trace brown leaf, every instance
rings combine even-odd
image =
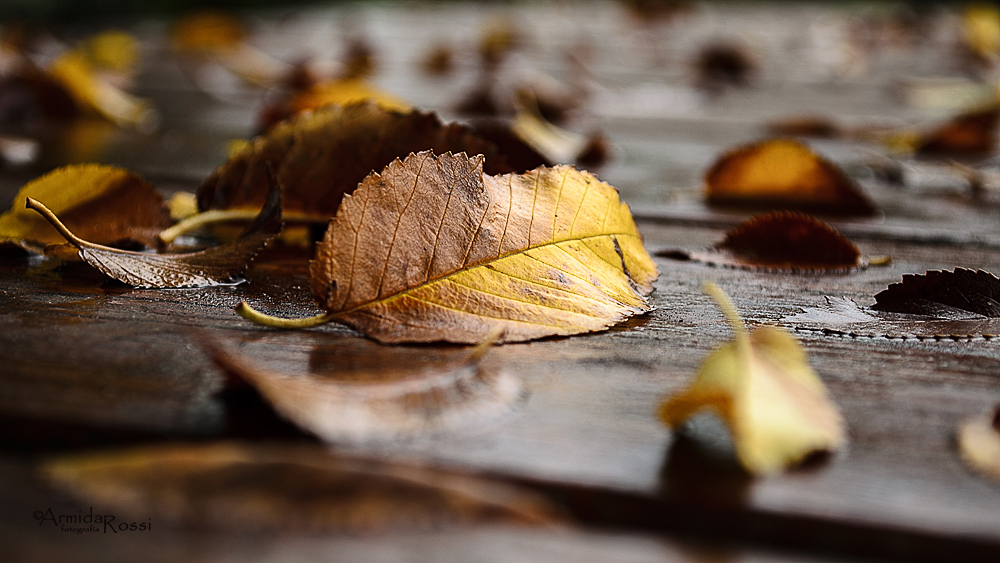
[[[781,136],[807,137],[820,138],[838,138],[844,134],[843,128],[830,118],[821,116],[800,116],[777,119],[770,121],[767,125],[768,135]]]
[[[740,87],[747,86],[752,76],[757,70],[757,63],[751,55],[745,48],[738,45],[725,43],[708,44],[700,50],[694,64],[697,72],[696,85],[703,89],[716,92],[726,87]]]
[[[677,259],[692,260],[712,265],[755,270],[786,271],[805,273],[843,273],[867,267],[868,261],[854,244],[828,224],[808,215],[784,211],[759,215],[730,230],[723,241],[711,248],[703,251],[669,250],[658,252],[658,255]]]
[[[527,393],[520,379],[505,371],[483,367],[480,360],[493,342],[489,339],[472,351],[451,354],[455,358],[430,362],[404,348],[393,348],[337,368],[332,373],[280,374],[262,367],[252,359],[201,339],[218,365],[253,386],[275,410],[296,425],[328,442],[368,442],[401,439],[480,427],[504,415],[523,401]]]
[[[997,148],[998,125],[1000,127],[1000,106],[994,104],[987,108],[961,114],[928,133],[922,135],[914,142],[914,149],[917,154],[924,155],[940,154],[953,155],[993,153]]]
[[[47,482],[102,510],[158,525],[165,523],[200,530],[224,530],[243,533],[262,531],[359,534],[483,524],[548,525],[558,520],[557,511],[539,495],[505,483],[421,466],[334,456],[316,445],[295,445],[222,443],[202,445],[169,444],[58,458],[42,464],[41,473]]]
[[[901,283],[890,284],[888,288],[875,295],[876,303],[872,308],[879,311],[915,314],[946,320],[969,320],[1000,317],[1000,279],[988,272],[981,270],[975,271],[963,268],[955,268],[954,272],[931,270],[922,275],[905,274]]]
[[[490,176],[482,174],[483,157],[446,154],[439,157],[428,151],[395,161],[378,174],[372,174],[344,202],[331,224],[310,268],[314,298],[327,313],[313,318],[290,321],[261,317],[242,303],[239,313],[261,323],[295,328],[337,319],[382,342],[431,341],[478,343],[496,330],[503,329],[502,341],[520,341],[552,335],[567,335],[603,329],[649,308],[646,299],[657,273],[627,206],[620,201],[616,190],[585,172],[566,167],[543,168],[521,175]]]
[[[151,254],[121,250],[88,242],[77,237],[45,206],[31,198],[27,198],[26,207],[38,212],[74,246],[83,260],[109,277],[135,287],[144,288],[166,288],[199,287],[237,283],[252,259],[281,228],[280,215],[281,211],[280,190],[274,188],[269,200],[256,219],[237,240],[199,252],[176,254]]]
[[[796,140],[779,138],[766,140],[736,148],[719,157],[706,174],[705,181],[708,203],[714,205],[759,208],[786,208],[811,213],[845,216],[859,215],[866,216],[875,214],[876,208],[861,191],[860,187],[836,166],[818,155],[805,145]]]
[[[1000,408],[998,408],[992,417],[988,416],[979,417],[965,421],[958,429],[957,440],[960,455],[963,461],[972,469],[996,480],[1000,480]]]
[[[490,169],[494,174],[509,171],[491,144],[475,135],[466,127],[456,124],[443,125],[435,114],[417,111],[403,112],[385,110],[374,103],[365,102],[345,106],[333,105],[299,115],[275,127],[271,132],[255,139],[212,173],[198,189],[199,210],[231,209],[258,210],[264,204],[269,187],[266,163],[274,163],[278,181],[283,187],[285,219],[303,216],[325,220],[335,214],[345,193],[351,193],[363,179],[374,170],[380,170],[395,159],[419,150],[451,151],[485,155],[495,161]]]
[[[37,249],[48,244],[64,242],[62,236],[40,216],[25,209],[28,197],[44,201],[68,228],[83,238],[99,244],[112,245],[131,240],[150,247],[155,240],[156,234],[171,223],[169,214],[160,195],[141,177],[126,170],[92,163],[59,168],[26,184],[15,197],[12,208],[0,217],[0,239],[17,243],[28,248]]]
[[[311,82],[299,89],[294,89],[271,101],[264,109],[259,118],[259,131],[266,133],[281,122],[307,110],[316,110],[332,104],[347,105],[371,102],[388,111],[408,112],[412,109],[409,104],[363,80],[351,77]]]

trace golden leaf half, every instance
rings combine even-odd
[[[741,464],[753,474],[769,474],[800,461],[813,451],[838,449],[846,440],[843,419],[829,399],[823,383],[809,366],[806,354],[795,338],[777,327],[761,327],[749,335],[725,294],[712,283],[705,286],[727,313],[737,334],[736,340],[716,350],[704,362],[695,380],[687,390],[672,396],[661,406],[660,415],[667,425],[676,428],[697,412],[707,408],[714,410],[729,428]]]
[[[502,341],[519,341],[554,335],[566,335],[604,329],[632,315],[650,309],[645,298],[658,274],[627,206],[620,201],[616,190],[588,173],[568,167],[542,168],[520,175],[484,176],[483,158],[449,153],[439,156],[427,151],[393,162],[380,173],[369,175],[352,195],[346,196],[311,264],[312,292],[328,318],[343,322],[382,342],[425,341],[480,342],[496,329],[504,329]]]
[[[170,218],[161,196],[141,177],[124,169],[96,164],[83,164],[59,168],[26,184],[16,195],[11,209],[0,217],[0,240],[41,245],[64,242],[63,236],[43,218],[25,207],[27,197],[43,201],[55,214],[59,215],[64,224],[82,238],[101,244],[110,244],[123,239],[132,239],[151,246],[155,240],[156,234],[171,223]]]
[[[706,173],[705,180],[706,194],[711,205],[730,205],[763,208],[783,207],[806,212],[834,215],[871,215],[877,209],[861,191],[859,186],[832,163],[821,157],[801,142],[791,139],[777,138],[739,147],[721,156]]]
[[[962,460],[972,469],[993,479],[1000,480],[1000,408],[992,417],[984,416],[968,420],[962,423],[958,430],[957,437],[957,443]]]
[[[140,447],[104,453],[65,456],[44,462],[39,470],[46,481],[87,503],[155,525],[169,524],[213,530],[357,533],[477,524],[549,525],[559,520],[558,511],[541,496],[508,483],[421,466],[332,456],[325,448],[314,445],[216,443],[212,444],[172,444]]]

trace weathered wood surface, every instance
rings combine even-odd
[[[667,431],[654,416],[661,399],[687,384],[707,352],[732,336],[721,314],[699,288],[712,279],[727,291],[750,324],[778,322],[833,295],[872,304],[871,296],[906,274],[959,266],[1000,272],[1000,203],[968,199],[961,181],[926,164],[911,165],[911,188],[893,188],[868,177],[863,184],[885,212],[879,218],[838,223],[868,255],[892,255],[893,265],[842,276],[802,276],[729,270],[659,258],[653,312],[604,333],[498,347],[486,358],[525,379],[530,399],[502,420],[412,442],[351,447],[353,453],[419,458],[530,484],[560,500],[582,524],[617,528],[616,534],[485,530],[364,539],[256,539],[252,542],[164,531],[148,541],[115,539],[119,557],[151,552],[164,561],[194,555],[216,561],[229,549],[265,560],[298,560],[330,551],[346,558],[371,550],[387,562],[404,553],[418,560],[461,560],[471,551],[489,560],[698,560],[769,561],[848,556],[920,560],[996,560],[1000,555],[1000,487],[964,469],[953,445],[955,426],[1000,404],[1000,343],[837,338],[806,330],[798,334],[849,423],[848,449],[798,472],[749,481],[724,460]],[[342,378],[346,367],[429,360],[455,353],[455,346],[385,347],[336,325],[288,334],[251,326],[231,311],[241,299],[268,313],[295,316],[314,314],[304,261],[270,255],[255,262],[244,285],[194,290],[133,290],[111,284],[85,266],[62,266],[37,258],[0,259],[0,413],[5,482],[2,536],[16,540],[19,560],[44,560],[76,551],[93,554],[106,545],[101,539],[46,535],[35,528],[29,512],[49,503],[73,504],[33,483],[29,467],[38,456],[89,447],[167,439],[209,440],[221,437],[310,439],[279,420],[252,394],[229,391],[199,342],[208,335],[282,374],[313,372]],[[907,122],[936,117],[943,112],[900,105],[887,92],[898,80],[947,72],[940,38],[896,59],[875,61],[867,76],[830,85],[801,49],[781,59],[779,39],[765,39],[813,21],[828,9],[718,6],[645,51],[642,34],[613,5],[554,5],[519,7],[512,15],[529,30],[530,49],[544,71],[557,72],[560,51],[585,36],[598,47],[593,80],[603,85],[584,125],[604,130],[616,146],[615,162],[602,173],[635,208],[648,249],[706,246],[721,240],[724,230],[747,215],[709,210],[699,202],[698,176],[720,150],[761,135],[764,119],[799,112],[825,112],[844,119],[879,118]],[[163,112],[163,129],[156,135],[122,134],[94,158],[138,170],[166,190],[190,189],[224,158],[223,141],[249,134],[260,95],[233,84],[226,104],[195,90],[154,40],[142,86]],[[472,6],[402,9],[379,6],[344,13],[326,10],[295,15],[279,24],[262,18],[260,44],[276,55],[291,58],[290,28],[314,49],[337,52],[328,29],[359,21],[380,51],[382,85],[423,107],[439,108],[461,96],[470,82],[437,84],[416,74],[414,59],[436,36],[472,43],[488,10]],[[768,61],[755,87],[707,101],[685,87],[683,68],[699,38],[721,30],[742,30]],[[850,169],[867,162],[874,148],[827,140],[816,147]],[[0,188],[3,202],[38,170],[3,172]],[[684,543],[692,540],[728,546],[720,553]],[[162,29],[154,24],[141,30],[156,38]]]

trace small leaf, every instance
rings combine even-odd
[[[713,247],[703,251],[669,250],[656,253],[662,256],[698,261],[711,265],[756,270],[781,271],[804,273],[843,273],[867,267],[868,262],[855,245],[829,225],[813,217],[793,212],[773,212],[752,218],[728,232],[725,239]]]
[[[64,224],[81,237],[96,243],[107,245],[129,239],[151,247],[158,232],[170,224],[170,218],[161,196],[142,178],[126,170],[109,166],[85,164],[59,168],[26,184],[15,197],[12,208],[0,217],[0,240],[10,241],[29,247],[39,247],[47,244],[64,242],[62,236],[40,216],[25,209],[27,198],[44,201],[55,214],[59,215]]]
[[[84,51],[74,50],[63,54],[50,65],[48,72],[64,86],[81,107],[88,108],[119,126],[137,126],[141,128],[148,128],[154,126],[157,119],[156,113],[147,101],[134,96],[103,79],[94,67],[94,63]]]
[[[202,445],[164,444],[103,453],[68,456],[45,462],[40,469],[45,481],[102,510],[157,525],[174,525],[200,530],[224,530],[242,533],[265,531],[360,534],[404,530],[421,530],[480,524],[548,525],[558,520],[557,511],[540,496],[506,483],[424,467],[371,460],[336,457],[316,445],[295,445],[222,443]]]
[[[276,100],[267,106],[259,119],[261,130],[268,131],[282,121],[307,110],[317,110],[325,106],[335,104],[343,106],[371,102],[384,110],[405,113],[412,109],[410,105],[399,98],[388,93],[361,79],[332,79],[311,84],[302,89],[291,92],[286,98]]]
[[[505,414],[524,400],[526,391],[520,379],[507,372],[480,366],[480,359],[493,341],[488,340],[460,358],[425,365],[397,349],[385,351],[392,359],[381,357],[367,357],[361,366],[344,367],[331,374],[282,375],[257,366],[253,360],[214,345],[208,345],[213,360],[220,366],[253,386],[276,411],[301,428],[329,442],[365,442],[401,439],[478,427]]]
[[[920,155],[942,154],[946,155],[985,154],[994,152],[997,147],[998,126],[1000,126],[1000,105],[992,104],[988,107],[960,114],[942,125],[924,134],[919,135],[913,142],[913,150]]]
[[[965,421],[958,429],[957,439],[960,456],[965,463],[975,471],[1000,481],[1000,409],[997,410],[992,417],[986,416],[976,418]]]
[[[736,340],[716,350],[705,360],[695,380],[688,389],[672,396],[661,406],[660,416],[667,425],[677,428],[693,415],[706,408],[714,411],[730,429],[737,456],[744,468],[755,474],[770,474],[801,461],[811,453],[819,450],[834,451],[846,442],[843,419],[830,399],[822,382],[809,366],[806,354],[796,339],[777,327],[762,326],[749,335],[725,294],[713,283],[705,286],[727,314],[736,334]]]
[[[862,193],[859,187],[837,167],[798,141],[778,138],[736,148],[720,157],[706,173],[705,184],[709,204],[714,205],[766,208],[782,207],[805,212],[829,215],[872,215],[877,208]]]
[[[240,281],[239,277],[253,258],[280,229],[280,190],[275,188],[270,199],[256,219],[238,239],[219,246],[198,252],[179,254],[150,254],[121,250],[92,243],[78,238],[45,206],[31,198],[27,198],[26,207],[38,212],[74,246],[83,260],[106,275],[131,286],[142,288],[169,288],[198,287],[229,284]]]
[[[381,342],[436,342],[479,343],[496,329],[504,329],[503,342],[602,330],[630,316],[650,309],[646,299],[657,273],[628,208],[618,197],[616,190],[587,173],[569,167],[541,168],[522,175],[484,176],[482,156],[448,155],[436,156],[428,150],[394,162],[378,174],[371,174],[344,202],[327,231],[310,268],[314,298],[327,313],[301,323],[338,320]],[[239,312],[260,322],[267,322],[242,303]],[[280,326],[304,326],[294,321]]]
[[[872,308],[879,311],[915,314],[946,320],[968,320],[1000,317],[1000,279],[988,272],[981,270],[975,271],[963,268],[955,268],[954,272],[931,270],[924,275],[905,274],[901,282],[892,284],[886,289],[875,295],[876,303]]]

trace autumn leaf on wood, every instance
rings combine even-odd
[[[90,505],[158,526],[170,525],[200,530],[226,530],[240,533],[270,531],[357,534],[483,524],[502,525],[551,525],[561,518],[549,502],[530,491],[502,482],[415,465],[334,456],[318,445],[254,445],[235,443],[218,443],[201,445],[169,444],[55,458],[42,464],[40,472],[44,481]]]
[[[63,54],[48,67],[47,72],[62,84],[81,107],[86,108],[104,117],[119,126],[136,126],[146,129],[154,128],[158,117],[150,103],[123,90],[103,77],[95,66],[95,62],[87,51],[76,49]]]
[[[109,277],[135,287],[144,288],[168,288],[199,287],[230,284],[242,281],[240,277],[254,257],[281,229],[280,215],[281,211],[280,190],[275,187],[272,191],[270,198],[256,219],[237,240],[199,252],[176,254],[151,254],[121,250],[97,244],[81,239],[75,235],[58,219],[54,213],[38,201],[28,198],[26,202],[27,208],[37,211],[71,244],[77,248],[80,258]]]
[[[783,211],[756,216],[729,231],[723,241],[708,249],[701,251],[689,251],[681,249],[671,249],[657,252],[657,255],[684,260],[691,260],[717,266],[755,270],[782,271],[801,273],[843,273],[867,267],[869,261],[854,244],[828,224],[813,217],[799,213]]]
[[[170,35],[171,46],[178,53],[186,57],[210,61],[218,64],[250,84],[261,86],[267,86],[275,83],[290,70],[287,64],[277,60],[250,45],[246,40],[248,33],[242,22],[234,16],[226,12],[204,10],[187,15],[174,22]]]
[[[994,66],[1000,58],[1000,10],[994,5],[987,3],[970,3],[964,7],[962,17],[962,43],[966,52],[975,62],[988,68]]]
[[[861,191],[859,186],[842,172],[837,166],[818,155],[805,145],[795,140],[779,138],[739,147],[721,156],[706,173],[705,183],[708,202],[712,205],[769,208],[782,207],[805,212],[829,215],[872,215],[877,209]]]
[[[367,175],[412,152],[429,149],[441,153],[451,151],[487,155],[487,173],[497,174],[511,171],[493,145],[462,125],[441,123],[435,114],[418,111],[402,112],[386,110],[370,102],[344,106],[334,105],[301,114],[252,141],[211,174],[198,189],[199,210],[214,213],[194,216],[172,229],[161,234],[161,240],[168,242],[184,231],[211,221],[252,217],[261,208],[269,191],[268,163],[274,166],[278,181],[283,186],[284,216],[285,221],[308,221],[325,223],[336,213],[344,194],[352,192]]]
[[[743,466],[752,474],[770,474],[801,461],[814,451],[835,451],[847,441],[843,419],[830,399],[822,382],[809,366],[805,351],[794,337],[777,327],[764,326],[749,334],[727,296],[715,284],[707,284],[706,289],[725,311],[736,334],[736,340],[716,350],[705,360],[695,380],[687,389],[672,396],[661,406],[660,416],[669,427],[677,428],[702,409],[712,409],[729,428],[738,458]]]
[[[1000,317],[1000,279],[988,272],[981,270],[975,271],[963,268],[955,268],[954,272],[931,270],[922,275],[905,274],[901,282],[892,284],[886,289],[875,295],[876,303],[872,308],[876,310],[929,316],[937,319],[958,320],[992,318]]]
[[[498,328],[503,329],[502,341],[516,341],[602,330],[630,316],[650,309],[646,297],[658,275],[627,206],[621,202],[615,189],[584,172],[568,167],[543,168],[521,175],[488,176],[482,173],[484,157],[446,154],[437,157],[428,150],[394,162],[378,174],[371,174],[344,202],[327,231],[310,269],[314,297],[326,313],[309,319],[287,320],[262,317],[243,303],[239,314],[271,326],[302,327],[336,319],[381,342],[446,341],[477,344]]]
[[[480,361],[498,334],[467,353],[456,354],[455,359],[422,365],[395,348],[384,352],[392,358],[368,358],[365,366],[339,369],[341,380],[331,375],[313,374],[285,375],[260,367],[254,360],[213,344],[207,345],[213,360],[226,371],[237,376],[254,387],[277,412],[301,428],[329,442],[363,442],[393,440],[481,427],[507,413],[523,401],[527,393],[520,379],[505,371],[483,366]]]
[[[991,416],[983,416],[968,420],[960,425],[957,435],[957,442],[960,455],[963,461],[975,471],[1000,481],[1000,408]]]
[[[808,115],[775,119],[767,123],[768,134],[778,136],[808,137],[817,138],[838,138],[845,135],[844,127],[828,117]]]
[[[993,104],[988,107],[961,114],[927,133],[916,136],[912,141],[912,150],[919,155],[937,155],[987,154],[994,152],[997,147],[998,126],[1000,126],[1000,105]]]
[[[29,197],[46,203],[68,228],[83,238],[99,244],[112,245],[134,240],[149,247],[154,243],[156,234],[172,223],[161,196],[142,178],[126,170],[105,165],[85,164],[59,168],[26,184],[15,197],[12,208],[0,217],[0,240],[13,242],[30,249],[38,250],[47,244],[60,243],[64,240],[57,230],[37,214],[26,209],[26,202]]]
[[[364,80],[339,78],[317,82],[291,92],[280,98],[269,103],[262,112],[258,120],[260,131],[267,132],[282,121],[304,111],[319,109],[330,104],[346,105],[370,102],[385,110],[404,113],[412,109],[409,104],[397,97],[380,89]]]

